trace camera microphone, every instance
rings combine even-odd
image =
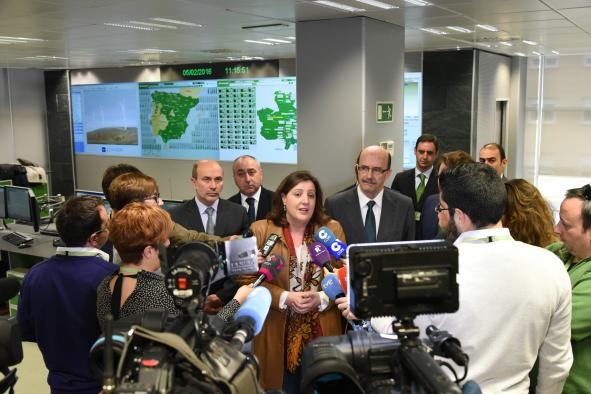
[[[310,244],[309,248],[309,252],[313,263],[318,266],[322,268],[326,268],[329,272],[333,273],[334,269],[330,261],[330,254],[327,249],[322,243],[315,241]]]
[[[328,297],[333,301],[338,298],[345,297],[345,292],[341,286],[339,282],[339,278],[334,274],[330,274],[325,276],[321,283],[321,287]]]
[[[470,357],[462,351],[460,341],[446,331],[442,331],[433,325],[429,325],[426,329],[426,333],[432,343],[434,354],[440,356],[447,358],[451,358],[458,366],[467,366]]]
[[[315,240],[323,244],[327,249],[337,260],[341,258],[346,251],[346,245],[342,241],[338,240],[333,232],[332,232],[328,227],[324,226],[319,228],[315,234]]]
[[[271,281],[278,276],[281,271],[285,268],[285,263],[284,259],[280,256],[272,255],[264,262],[262,264],[259,270],[260,275],[261,274],[253,284],[252,287],[256,287],[260,285],[264,280]]]
[[[234,316],[234,322],[232,325],[234,332],[231,341],[235,348],[240,349],[244,343],[250,341],[255,336],[259,334],[262,328],[270,307],[272,298],[269,290],[264,287],[256,287],[249,295],[243,304]]]

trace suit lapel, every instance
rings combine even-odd
[[[353,232],[353,239],[358,239],[365,240],[365,236],[363,220],[361,213],[359,198],[357,192],[357,188],[352,188],[347,194],[345,201],[348,206],[343,212],[352,212],[352,214],[348,216],[351,224],[349,227]]]
[[[377,241],[381,242],[382,240],[389,239],[388,235],[388,231],[393,228],[394,224],[394,212],[396,212],[396,202],[391,199],[389,194],[384,189],[381,211],[380,220],[377,237]]]
[[[194,198],[189,201],[189,202],[186,206],[185,214],[190,224],[190,228],[194,228],[200,232],[205,232],[204,226],[202,221],[201,216]]]
[[[216,221],[214,234],[220,236],[221,234],[225,234],[226,228],[225,223],[227,223],[228,219],[226,218],[227,214],[227,209],[224,209],[225,204],[225,200],[219,199],[218,204],[216,215]]]

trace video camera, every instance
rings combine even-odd
[[[116,322],[116,336],[112,332],[112,323],[108,321],[104,336],[97,341],[91,350],[91,368],[104,382],[103,393],[257,393],[263,392],[258,382],[259,374],[258,362],[254,356],[241,352],[242,345],[260,331],[271,302],[271,296],[266,288],[256,288],[234,316],[234,322],[227,324],[216,316],[212,317],[204,313],[203,306],[212,280],[222,267],[224,259],[211,247],[203,243],[193,242],[184,245],[177,250],[164,280],[169,294],[182,305],[182,315],[168,320],[164,312],[147,312],[131,323],[122,321]]]
[[[419,339],[419,329],[414,324],[414,318],[420,314],[455,312],[459,306],[457,276],[458,270],[458,251],[453,245],[445,241],[419,241],[413,242],[358,244],[349,246],[348,293],[351,311],[359,318],[368,319],[373,317],[392,316],[392,328],[395,335],[383,335],[361,330],[349,331],[347,335],[318,338],[304,349],[302,367],[303,375],[302,392],[335,393],[391,393],[394,388],[402,393],[418,392],[437,393],[461,393],[460,389],[443,371],[432,355],[451,357],[460,365],[467,365],[467,356],[461,351],[460,342],[447,333],[433,327],[427,330],[429,341],[424,342]]]

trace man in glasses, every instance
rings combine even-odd
[[[415,168],[403,171],[397,174],[394,179],[391,188],[411,198],[414,206],[415,226],[415,239],[424,239],[422,232],[422,209],[426,198],[430,195],[438,193],[438,176],[437,172],[434,168],[434,164],[438,156],[439,144],[437,137],[430,134],[422,134],[417,140],[415,145],[414,152],[416,160],[416,164]]]
[[[362,150],[355,165],[358,183],[357,187],[345,190],[327,198],[325,205],[327,212],[331,217],[340,222],[345,232],[346,240],[348,244],[359,243],[413,240],[415,232],[414,210],[411,199],[399,193],[384,187],[384,182],[391,173],[391,158],[389,153],[380,146],[369,146]]]
[[[108,262],[108,255],[98,249],[105,243],[109,236],[107,227],[108,217],[102,202],[95,197],[81,196],[69,199],[58,212],[56,222],[58,232],[66,246],[57,248],[56,255],[32,267],[25,276],[19,303],[17,317],[21,330],[23,340],[37,342],[49,373],[48,382],[52,392],[98,393],[102,385],[92,375],[88,367],[88,352],[101,331],[96,316],[96,290],[100,282],[117,270],[117,266]]]
[[[591,392],[591,247],[591,185],[586,185],[584,187],[568,190],[565,198],[560,207],[560,220],[555,226],[555,232],[560,236],[561,242],[550,245],[548,249],[556,254],[564,263],[571,281],[572,293],[572,303],[571,342],[573,350],[574,362],[568,378],[564,387],[564,394]]]

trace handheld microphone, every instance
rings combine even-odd
[[[274,233],[272,233],[267,239],[265,242],[261,251],[262,257],[265,258],[271,253],[271,251],[280,238],[280,236]]]
[[[269,290],[263,287],[258,287],[251,292],[244,303],[234,316],[234,323],[232,327],[235,331],[230,342],[239,350],[244,343],[250,341],[255,336],[259,334],[262,328],[270,307],[272,298]]]
[[[335,299],[340,298],[345,296],[345,292],[341,286],[338,277],[334,274],[330,274],[325,276],[321,283],[321,286],[323,290],[330,299],[334,301]]]
[[[20,283],[18,279],[13,277],[8,277],[0,279],[0,303],[4,303],[8,301],[19,293],[21,287]]]
[[[285,261],[281,256],[277,256],[273,255],[263,262],[259,270],[260,275],[261,274],[253,284],[252,287],[256,287],[260,285],[264,280],[271,281],[278,276],[278,275],[285,267]]]
[[[347,269],[346,267],[342,267],[342,268],[335,270],[339,280],[340,285],[344,290],[346,295],[348,287]]]
[[[441,331],[435,325],[430,325],[426,328],[426,332],[433,345],[434,354],[440,356],[452,359],[458,366],[467,366],[470,357],[462,351],[460,341],[446,331]]]
[[[323,226],[318,229],[315,235],[315,239],[324,245],[331,254],[338,260],[346,251],[346,245],[342,241],[338,240],[333,232],[327,227]]]
[[[311,256],[312,262],[316,265],[322,268],[325,267],[330,273],[334,272],[334,269],[330,262],[330,254],[327,249],[322,243],[316,241],[311,243],[309,247],[309,251]]]

